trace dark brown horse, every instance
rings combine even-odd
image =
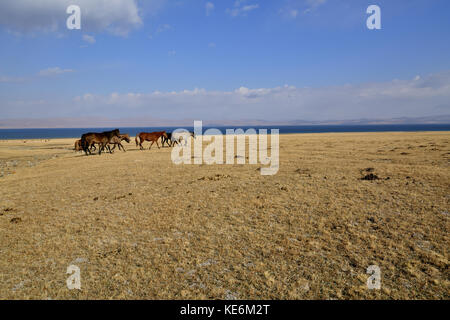
[[[152,145],[156,142],[159,149],[158,139],[161,137],[167,138],[167,135],[165,131],[161,131],[159,132],[154,132],[150,133],[142,132],[137,135],[135,139],[136,145],[137,146],[139,145],[141,150],[144,150],[142,143],[145,141],[151,141],[151,143],[149,149],[150,150]]]
[[[103,133],[87,133],[82,135],[81,139],[81,143],[82,147],[86,154],[86,155],[91,154],[90,147],[94,144],[99,144],[99,155],[110,142],[113,137],[119,137],[120,133],[119,129],[114,129],[116,130],[101,132]]]

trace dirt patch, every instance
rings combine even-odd
[[[365,180],[369,181],[380,180],[380,178],[375,174],[371,173],[369,174],[368,174],[361,178],[361,180]]]
[[[224,179],[231,178],[231,176],[229,175],[219,174],[217,174],[213,176],[205,176],[198,179],[198,181],[203,181],[207,180],[212,181],[218,181]]]
[[[370,167],[360,170],[362,177],[361,176],[360,180],[372,181],[376,180],[380,180],[380,178],[377,174],[373,173],[375,172],[375,168],[371,167]]]
[[[18,217],[14,217],[16,218],[12,218],[10,221],[10,223],[17,224],[23,221],[22,220],[22,219]]]
[[[294,172],[300,175],[306,175],[310,177],[311,177],[310,172],[312,172],[308,169],[299,168],[294,171]]]

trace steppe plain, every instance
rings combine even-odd
[[[449,247],[450,187],[450,132],[383,133],[290,134],[280,136],[280,170],[275,176],[260,175],[261,165],[173,165],[170,147],[141,151],[133,143],[124,145],[128,152],[87,156],[73,151],[74,139],[28,140],[0,141],[0,299],[450,299]],[[381,290],[367,289],[367,267],[375,264],[381,269]],[[69,290],[66,284],[68,265],[80,267],[81,290]]]

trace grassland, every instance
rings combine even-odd
[[[368,133],[284,135],[280,137],[280,170],[275,176],[262,176],[259,171],[260,165],[173,165],[169,148],[140,151],[133,145],[126,145],[127,151],[87,157],[73,151],[73,139],[0,141],[0,299],[345,299],[450,299],[449,244],[450,194],[450,132],[419,133]],[[80,266],[82,290],[68,290],[66,268],[72,264]],[[381,268],[381,290],[368,290],[366,268],[374,264]]]

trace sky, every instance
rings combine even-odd
[[[450,115],[450,2],[446,0],[263,0],[204,0],[2,0],[0,6],[0,119],[87,118],[136,119],[259,120],[276,121],[301,120],[388,119],[398,117],[416,117]],[[81,13],[81,30],[70,30],[66,28],[67,7],[72,4],[80,5]],[[369,30],[366,25],[368,6],[374,4],[381,8],[381,30]]]

